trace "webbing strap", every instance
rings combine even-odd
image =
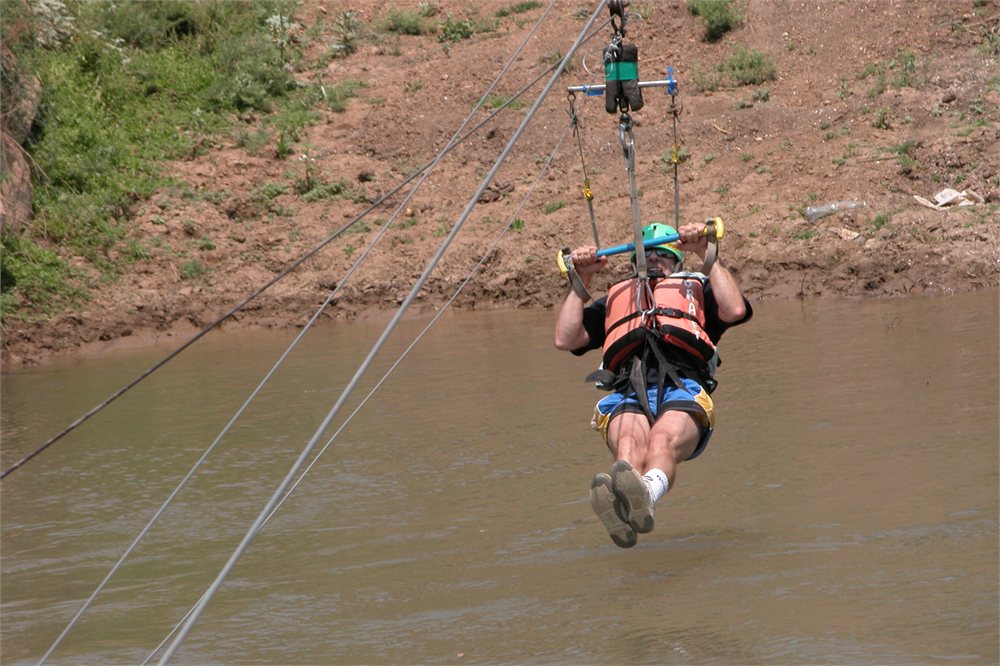
[[[705,259],[701,271],[707,276],[716,261],[718,252],[718,241],[711,233],[708,238],[708,242]]]
[[[707,276],[717,259],[719,239],[724,233],[725,228],[722,222],[721,218],[715,218],[706,221],[706,232],[708,243],[706,253],[701,272]]]
[[[638,251],[643,248],[642,225],[639,209],[638,194],[635,175],[635,143],[632,119],[628,113],[622,113],[620,118],[619,133],[620,140],[623,150],[629,186],[631,212],[634,234],[634,241],[637,275],[642,280],[647,279],[647,269],[644,252]]]
[[[634,356],[629,375],[629,382],[644,413],[651,424],[655,421],[648,399],[645,377],[645,365],[639,356]]]

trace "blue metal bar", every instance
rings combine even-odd
[[[587,85],[567,86],[567,92],[579,92],[583,93],[587,96],[596,96],[604,94],[606,88],[606,84],[596,84],[592,85]],[[673,82],[672,80],[657,80],[653,81],[641,81],[637,84],[639,88],[661,87],[670,87]]]
[[[629,243],[599,250],[595,253],[598,257],[609,256],[633,251],[635,247],[634,243]],[[643,241],[644,250],[645,249],[673,242],[679,239],[679,234],[669,234],[667,235]]]

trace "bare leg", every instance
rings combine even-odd
[[[700,428],[689,413],[680,411],[668,411],[660,415],[651,430],[645,415],[636,413],[624,413],[614,417],[608,428],[608,446],[615,460],[627,460],[641,475],[654,467],[663,470],[672,486],[675,478],[677,465],[691,456],[697,446],[701,433]]]
[[[648,419],[642,414],[626,412],[614,417],[608,427],[608,446],[615,460],[625,460],[632,464],[637,470],[641,468],[648,454],[648,445],[650,430]]]
[[[658,468],[666,474],[671,488],[675,481],[677,465],[689,458],[697,446],[701,434],[700,429],[691,414],[681,411],[667,411],[659,416],[648,435],[648,442],[645,448],[645,457],[637,464],[633,463],[639,473],[644,474],[651,469]]]

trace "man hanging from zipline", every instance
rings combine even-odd
[[[592,425],[602,435],[614,459],[609,473],[597,473],[591,483],[590,502],[614,543],[624,549],[637,544],[637,535],[653,531],[655,503],[675,484],[677,466],[702,454],[714,430],[715,412],[710,394],[716,385],[714,375],[720,359],[715,348],[727,328],[747,322],[753,312],[732,274],[717,260],[715,239],[723,232],[693,223],[679,228],[653,223],[642,230],[646,255],[631,254],[635,276],[608,287],[607,295],[588,305],[590,282],[607,265],[609,251],[599,251],[593,246],[579,247],[559,257],[572,282],[558,312],[555,328],[555,346],[579,356],[592,349],[603,349],[602,368],[587,378],[612,393],[596,403]],[[680,271],[685,252],[693,252],[706,261],[701,273]],[[649,247],[646,242],[664,238],[677,239]]]
[[[625,43],[628,0],[608,0],[613,36],[604,51],[605,84],[569,86],[570,117],[576,125],[575,93],[604,94],[606,112],[619,115],[619,135],[628,178],[633,243],[600,250],[594,210],[582,143],[577,132],[584,177],[584,188],[595,245],[562,250],[556,259],[571,285],[556,316],[555,346],[579,356],[592,349],[604,349],[601,368],[586,378],[611,393],[596,404],[592,426],[601,433],[614,459],[609,473],[597,473],[591,482],[590,503],[615,544],[626,549],[637,544],[637,534],[653,531],[655,503],[675,484],[677,465],[701,455],[713,432],[715,416],[711,393],[716,385],[714,374],[720,362],[716,347],[726,329],[750,320],[753,311],[731,273],[718,261],[719,242],[726,228],[718,217],[703,224],[680,225],[677,83],[669,66],[666,80],[639,82],[637,46]],[[642,87],[665,87],[670,97],[669,112],[673,119],[674,214],[679,230],[664,224],[642,225],[636,176],[634,124],[629,112],[643,108]],[[588,305],[592,278],[606,266],[610,255],[631,251],[633,276],[609,287],[607,295]],[[695,252],[703,261],[700,273],[681,271],[685,252]]]

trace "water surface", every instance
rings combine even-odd
[[[582,381],[598,359],[558,353],[551,346],[552,313],[451,313],[441,320],[337,439],[249,548],[175,656],[175,663],[788,663],[998,663],[998,294],[994,292],[897,301],[771,302],[757,304],[754,321],[723,338],[716,435],[703,456],[680,467],[677,485],[658,509],[656,530],[629,551],[614,547],[590,511],[587,494],[591,476],[611,463],[589,420],[598,392]],[[2,484],[2,662],[35,663],[291,340],[291,332],[210,335]],[[310,333],[54,654],[51,663],[140,663],[206,590],[383,329],[379,323],[328,323]],[[125,351],[98,359],[68,361],[3,376],[2,449],[5,468],[166,354],[163,348]],[[337,420],[341,422],[425,322],[406,320]]]

